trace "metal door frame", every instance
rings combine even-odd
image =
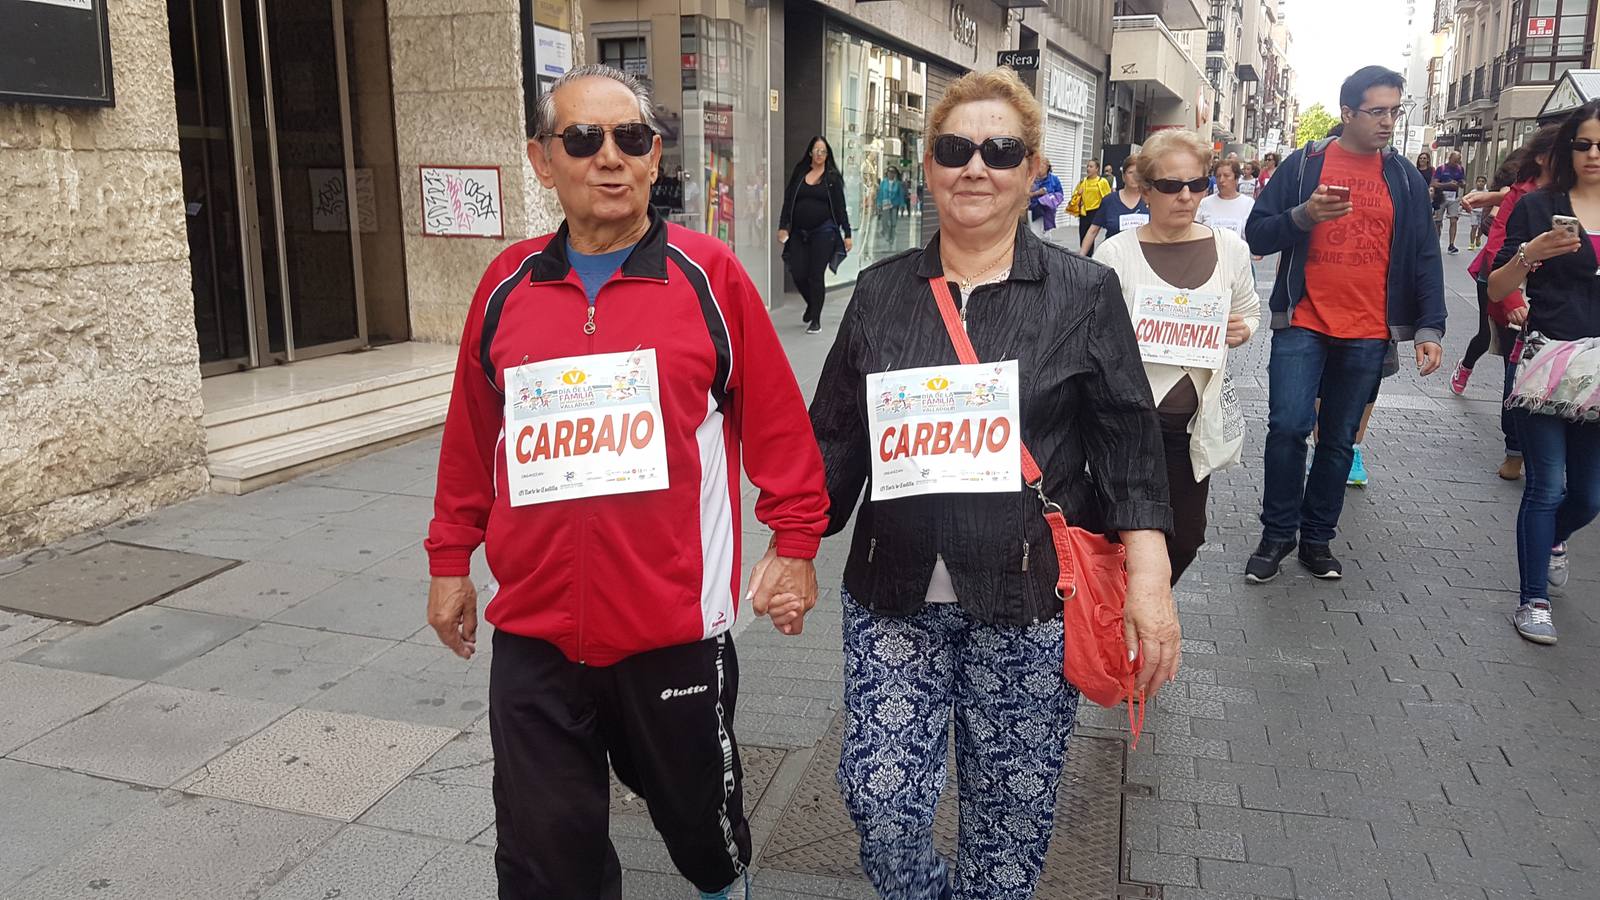
[[[257,169],[254,159],[253,130],[249,118],[250,88],[246,71],[242,16],[246,0],[221,0],[233,155],[240,213],[241,246],[244,254],[248,367],[253,368],[351,351],[368,346],[367,318],[356,189],[348,65],[342,0],[327,0],[331,17],[340,109],[340,121],[357,334],[350,338],[306,348],[296,346],[283,211],[283,193],[279,166],[275,103],[272,85],[271,39],[266,0],[254,0],[260,39],[261,86],[273,203],[271,226],[276,237],[285,349],[274,353],[269,342],[266,280],[261,241],[262,216],[257,199]],[[239,360],[228,360],[202,365],[202,375],[239,371]]]

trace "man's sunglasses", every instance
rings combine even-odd
[[[1579,153],[1588,153],[1593,147],[1600,146],[1600,142],[1592,140],[1577,138],[1570,140],[1570,146],[1573,151]]]
[[[590,124],[577,124],[569,126],[557,134],[545,134],[546,138],[559,137],[567,154],[575,158],[586,158],[594,155],[602,149],[606,134],[609,130],[618,149],[626,155],[636,157],[646,156],[651,152],[656,132],[648,125],[643,123],[625,123],[609,127]]]
[[[966,166],[975,152],[979,154],[987,167],[993,169],[1012,169],[1020,165],[1030,153],[1021,139],[1012,137],[991,137],[979,144],[959,135],[945,134],[935,138],[933,146],[933,158],[940,166],[948,168],[960,168]]]
[[[1210,186],[1210,180],[1207,176],[1186,181],[1177,179],[1165,178],[1154,179],[1150,185],[1161,193],[1171,195],[1179,194],[1186,186],[1192,193],[1199,194],[1207,193]]]

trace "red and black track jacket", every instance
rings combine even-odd
[[[730,249],[711,237],[651,217],[651,228],[596,297],[593,334],[585,334],[589,300],[567,257],[567,229],[515,244],[495,258],[480,282],[465,325],[440,457],[434,516],[425,545],[434,576],[466,576],[472,551],[482,542],[499,589],[484,614],[497,629],[549,641],[573,661],[605,666],[642,651],[702,640],[726,631],[734,624],[740,580],[740,457],[759,494],[755,514],[775,532],[779,555],[813,559],[827,521],[827,497],[821,461],[800,390],[760,296]],[[504,370],[540,360],[638,349],[656,349],[670,489],[512,507],[506,494],[503,422]]]

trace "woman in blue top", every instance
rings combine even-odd
[[[1056,210],[1064,199],[1063,187],[1058,177],[1054,175],[1049,160],[1041,157],[1041,162],[1044,166],[1044,174],[1035,180],[1031,189],[1028,209],[1031,226],[1035,233],[1044,236],[1056,228]]]
[[[1140,227],[1149,222],[1150,212],[1143,196],[1143,186],[1139,179],[1137,169],[1139,158],[1136,154],[1129,156],[1122,165],[1123,185],[1121,189],[1107,197],[1096,212],[1094,223],[1085,236],[1080,249],[1083,255],[1091,257],[1097,235],[1103,232],[1108,240],[1123,231]]]

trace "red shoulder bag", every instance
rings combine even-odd
[[[1142,658],[1129,659],[1124,628],[1124,610],[1128,588],[1125,547],[1102,536],[1067,524],[1062,508],[1044,493],[1042,471],[1024,443],[1021,447],[1021,464],[1026,485],[1037,493],[1043,505],[1043,515],[1050,528],[1059,569],[1056,593],[1063,603],[1064,645],[1063,670],[1065,679],[1092,701],[1108,709],[1126,701],[1134,748],[1142,730],[1145,696],[1135,688],[1135,676],[1142,666]],[[928,279],[947,331],[961,364],[975,364],[979,361],[961,321],[947,283],[941,275]]]

